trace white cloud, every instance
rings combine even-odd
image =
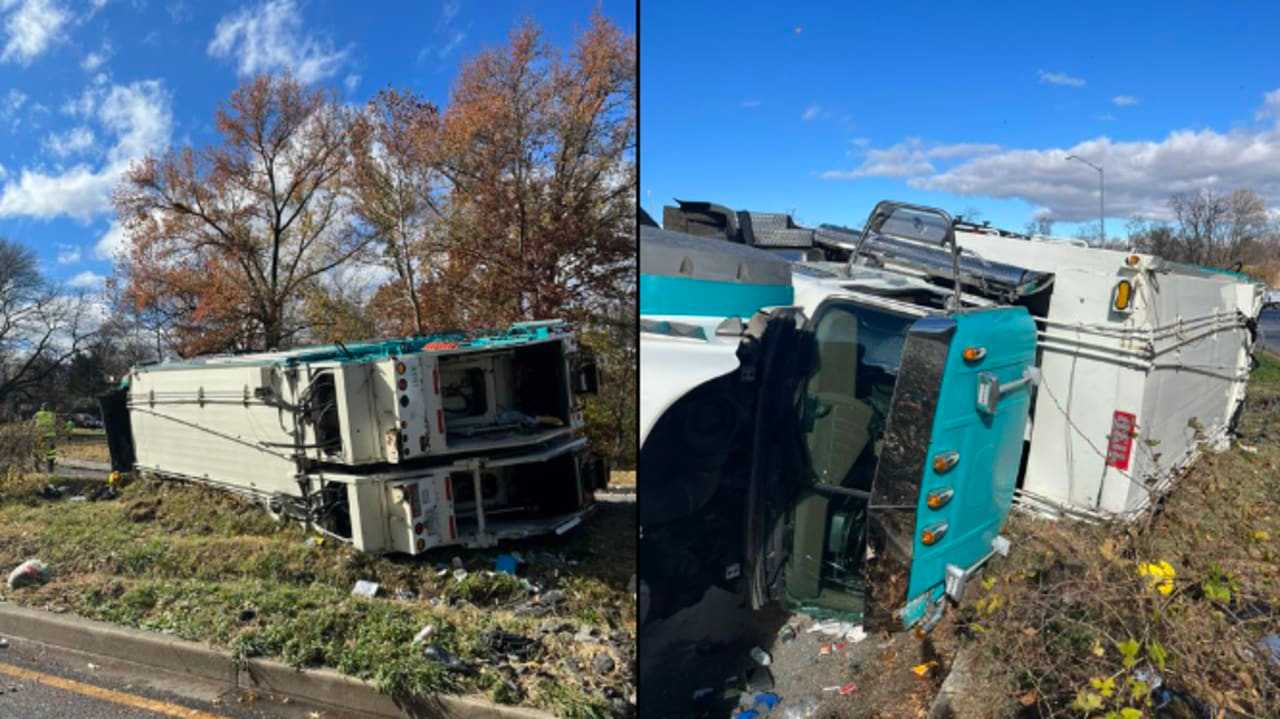
[[[810,121],[817,118],[821,113],[822,109],[820,105],[816,104],[810,104],[804,111],[801,117],[802,121]]]
[[[207,51],[212,57],[235,60],[240,76],[250,76],[271,71],[288,70],[300,81],[308,84],[334,75],[346,59],[347,50],[336,50],[331,41],[306,34],[300,13],[293,0],[268,0],[260,6],[243,8],[237,13],[223,17],[218,23]]]
[[[74,264],[80,262],[82,257],[81,249],[77,246],[59,244],[56,258],[57,264]]]
[[[110,209],[111,192],[132,161],[167,147],[172,131],[171,99],[160,81],[150,80],[114,86],[96,93],[88,107],[97,121],[115,141],[105,153],[105,162],[97,167],[82,163],[57,173],[50,173],[42,169],[23,168],[16,179],[11,177],[0,190],[0,217],[24,216],[45,219],[61,216],[68,216],[85,221]]]
[[[65,283],[70,287],[80,289],[94,289],[102,286],[105,280],[105,276],[86,270],[77,274]]]
[[[1140,105],[1140,99],[1134,96],[1126,95],[1119,95],[1112,98],[1112,103],[1119,107],[1125,107]]]
[[[848,170],[829,170],[820,174],[821,179],[841,180],[868,177],[912,177],[933,174],[936,170],[932,160],[949,160],[973,157],[998,151],[999,145],[980,143],[961,143],[949,144],[927,143],[917,138],[910,138],[887,148],[876,148],[866,149],[863,161],[858,167]],[[852,143],[859,148],[868,148],[869,142],[864,138],[857,138]]]
[[[1043,70],[1039,70],[1038,73],[1040,83],[1076,87],[1082,87],[1086,85],[1086,82],[1083,78],[1075,77],[1065,73],[1055,72],[1050,72]]]
[[[1280,88],[1265,94],[1262,107],[1258,110],[1255,116],[1258,121],[1263,121],[1269,118],[1274,120],[1280,125]]]
[[[1226,191],[1243,187],[1257,191],[1271,204],[1280,204],[1280,177],[1274,170],[1280,163],[1280,131],[1220,133],[1212,130],[1184,130],[1171,133],[1161,141],[1113,142],[1104,136],[1065,148],[1014,150],[971,160],[940,173],[908,180],[916,188],[999,198],[1017,198],[1048,209],[1055,218],[1067,221],[1090,221],[1096,214],[1098,177],[1091,169],[1066,161],[1066,155],[1076,154],[1104,168],[1107,214],[1113,217],[1167,217],[1166,198],[1173,193],[1211,187]]]
[[[90,149],[93,145],[95,138],[94,132],[90,128],[83,126],[78,126],[61,133],[53,133],[46,137],[44,144],[47,149],[55,155],[62,158]]]
[[[25,66],[45,51],[60,35],[63,29],[71,19],[71,15],[55,0],[0,0],[0,12],[6,13],[3,24],[4,46],[0,53],[0,62],[17,62]]]
[[[94,73],[109,60],[113,53],[112,45],[108,42],[104,42],[100,49],[89,53],[82,59],[81,64],[82,69],[90,73]]]
[[[743,100],[740,104],[741,107],[745,109],[754,109],[759,107],[763,104],[761,100],[755,99],[746,99],[748,100]]]
[[[344,86],[348,92],[354,92],[358,87],[362,78],[359,74],[351,73],[353,74],[348,74],[344,80]]]
[[[112,220],[107,230],[99,239],[95,245],[94,253],[97,258],[105,260],[112,260],[124,254],[128,239],[124,227],[116,220]]]
[[[10,131],[16,130],[21,124],[19,113],[28,100],[28,95],[12,87],[0,100],[0,125],[7,125]]]

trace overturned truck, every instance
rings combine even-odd
[[[587,450],[581,398],[597,391],[598,376],[593,359],[579,347],[572,329],[560,321],[515,324],[501,333],[461,333],[254,354],[215,356],[137,366],[103,404],[114,468],[207,483],[260,500],[275,514],[302,520],[314,529],[366,551],[415,554],[446,545],[490,546],[501,540],[569,530],[593,507],[594,491],[607,483],[607,466]]]

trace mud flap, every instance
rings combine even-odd
[[[135,449],[131,429],[131,423],[128,408],[128,389],[122,387],[103,394],[98,399],[107,439],[111,462],[112,471],[131,472],[136,461]]]

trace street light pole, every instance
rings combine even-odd
[[[1100,243],[1105,243],[1105,212],[1104,189],[1104,173],[1103,168],[1075,155],[1067,155],[1066,160],[1075,160],[1087,165],[1099,173],[1099,194],[1100,216]]]

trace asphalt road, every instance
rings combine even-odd
[[[0,650],[0,719],[155,719],[159,717],[178,717],[182,719],[266,719],[307,717],[308,709],[295,705],[282,705],[249,695],[242,695],[232,688],[198,683],[176,675],[170,676],[115,660],[95,658],[18,639],[8,638],[9,646]],[[324,710],[314,716],[336,719],[341,715]]]

